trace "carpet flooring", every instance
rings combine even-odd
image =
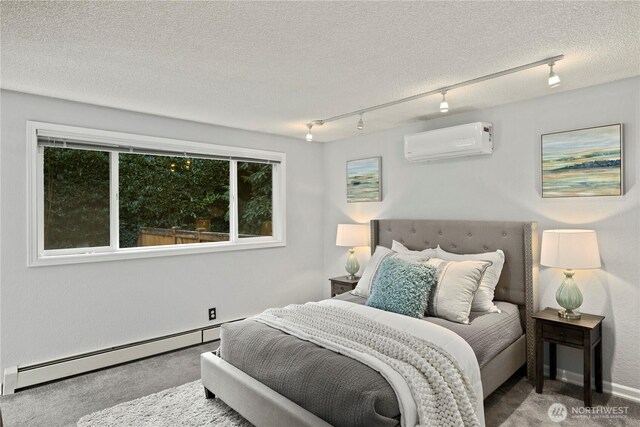
[[[508,427],[567,426],[631,426],[640,427],[640,403],[631,401],[610,395],[593,392],[593,405],[603,410],[610,408],[627,412],[619,417],[609,417],[593,414],[589,416],[584,413],[583,390],[581,386],[545,379],[543,393],[537,394],[533,383],[528,381],[522,374],[515,374],[485,400],[485,419],[487,427],[499,426]],[[551,406],[558,403],[565,405],[567,417],[560,423],[552,421],[548,413]]]
[[[12,395],[0,397],[0,406],[5,427],[59,427],[76,426],[76,422],[83,416],[115,405],[200,379],[200,362],[199,357],[201,353],[217,349],[219,343],[215,342],[192,347],[105,369],[20,391]]]
[[[93,419],[94,413],[120,404],[129,405],[139,403],[130,401],[144,397],[143,406],[152,406],[159,401],[157,396],[170,396],[176,393],[192,393],[198,404],[207,405],[199,385],[188,390],[168,390],[198,380],[200,376],[199,354],[208,351],[213,351],[218,343],[210,343],[106,369],[21,391],[13,395],[0,397],[0,407],[6,427],[75,426],[78,420],[90,414],[84,421]],[[516,374],[485,400],[485,419],[487,427],[502,426],[552,426],[557,425],[578,426],[640,426],[640,404],[609,395],[594,393],[594,404],[602,408],[618,408],[618,412],[626,412],[615,417],[596,414],[572,413],[582,410],[582,387],[546,379],[543,394],[536,394],[533,385],[520,374]],[[238,425],[236,415],[224,406],[217,406],[214,410],[216,422],[210,425],[229,426]],[[550,419],[548,413],[550,405],[560,403],[566,407],[568,417],[559,425]],[[114,424],[104,424],[113,426],[144,425],[130,420],[124,421],[128,411],[120,411],[116,408]]]

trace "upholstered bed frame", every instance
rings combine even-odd
[[[481,253],[501,249],[505,254],[505,263],[495,293],[495,300],[509,302],[519,306],[523,328],[525,335],[495,357],[481,369],[484,398],[490,394],[526,362],[528,378],[533,379],[535,355],[534,323],[531,316],[537,311],[538,241],[537,224],[530,222],[425,220],[385,220],[371,220],[370,226],[371,248],[373,252],[378,245],[390,248],[394,239],[415,250],[439,246],[449,252],[463,254]]]
[[[385,219],[370,221],[371,249],[373,253],[377,245],[391,247],[392,240],[398,240],[410,249],[421,249],[438,245],[449,252],[458,253],[478,253],[502,249],[505,254],[505,264],[495,292],[495,300],[510,302],[519,306],[525,334],[519,339],[496,356],[481,369],[484,399],[526,363],[528,379],[534,379],[535,341],[532,315],[537,309],[538,240],[537,223],[528,222],[424,220]],[[207,397],[217,396],[255,425],[262,426],[290,425],[311,426],[329,426],[323,420],[211,353],[201,355],[201,375]]]

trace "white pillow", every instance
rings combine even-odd
[[[428,248],[420,251],[416,251],[408,249],[401,243],[393,240],[391,249],[396,252],[400,254],[412,255],[413,256],[428,258],[437,257],[437,249],[433,248]]]
[[[437,258],[432,258],[425,264],[434,266],[437,270],[437,283],[431,289],[428,297],[427,310],[427,315],[443,318],[451,321],[465,324],[469,324],[469,315],[474,295],[478,289],[484,273],[487,268],[491,263],[487,261],[449,261]]]
[[[474,297],[471,310],[478,312],[495,312],[500,313],[500,310],[493,303],[495,289],[499,280],[505,261],[505,256],[502,250],[491,252],[476,254],[468,254],[460,255],[447,252],[438,246],[437,249],[437,257],[446,260],[456,261],[469,260],[477,260],[488,261],[492,263],[486,270],[483,277],[479,288]]]
[[[362,275],[355,289],[350,293],[352,294],[368,298],[371,292],[371,287],[382,261],[388,257],[395,257],[414,262],[425,262],[430,258],[419,251],[411,251],[405,248],[406,253],[399,253],[391,249],[381,246],[377,246],[375,251],[371,258],[366,265]]]
[[[365,298],[369,296],[372,282],[375,275],[380,265],[385,258],[396,253],[390,249],[381,246],[377,246],[375,251],[365,267],[362,275],[355,289],[351,293]]]

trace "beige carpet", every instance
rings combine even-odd
[[[640,404],[608,395],[594,393],[594,403],[599,409],[597,414],[586,414],[582,404],[582,388],[557,381],[546,380],[544,394],[536,394],[532,384],[520,376],[514,376],[485,401],[485,419],[487,427],[500,426],[585,426],[640,426]],[[85,416],[78,421],[78,427],[115,427],[130,426],[143,427],[204,426],[247,427],[252,425],[218,399],[205,399],[201,381],[195,381],[187,384],[117,405]],[[553,421],[549,415],[549,408],[553,405],[562,409],[555,412],[556,419],[564,418],[559,423]]]
[[[545,426],[579,426],[583,427],[608,426],[631,426],[640,427],[640,403],[605,394],[593,392],[593,404],[597,411],[626,412],[625,414],[587,414],[583,405],[583,387],[545,378],[543,394],[537,394],[533,383],[529,381],[520,374],[516,374],[508,380],[484,401],[486,426],[530,427]],[[566,418],[560,422],[554,422],[549,415],[550,407],[561,403],[559,416],[565,410]]]

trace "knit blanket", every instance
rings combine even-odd
[[[316,303],[308,303],[303,305],[292,305],[282,308],[269,309],[252,319],[290,334],[353,358],[379,371],[389,382],[396,393],[401,409],[409,407],[403,400],[412,398],[417,412],[417,426],[481,426],[475,409],[478,402],[472,385],[454,357],[437,345],[342,307]],[[402,426],[407,426],[407,420],[416,419],[403,413],[401,419]],[[410,395],[402,393],[408,388]]]

